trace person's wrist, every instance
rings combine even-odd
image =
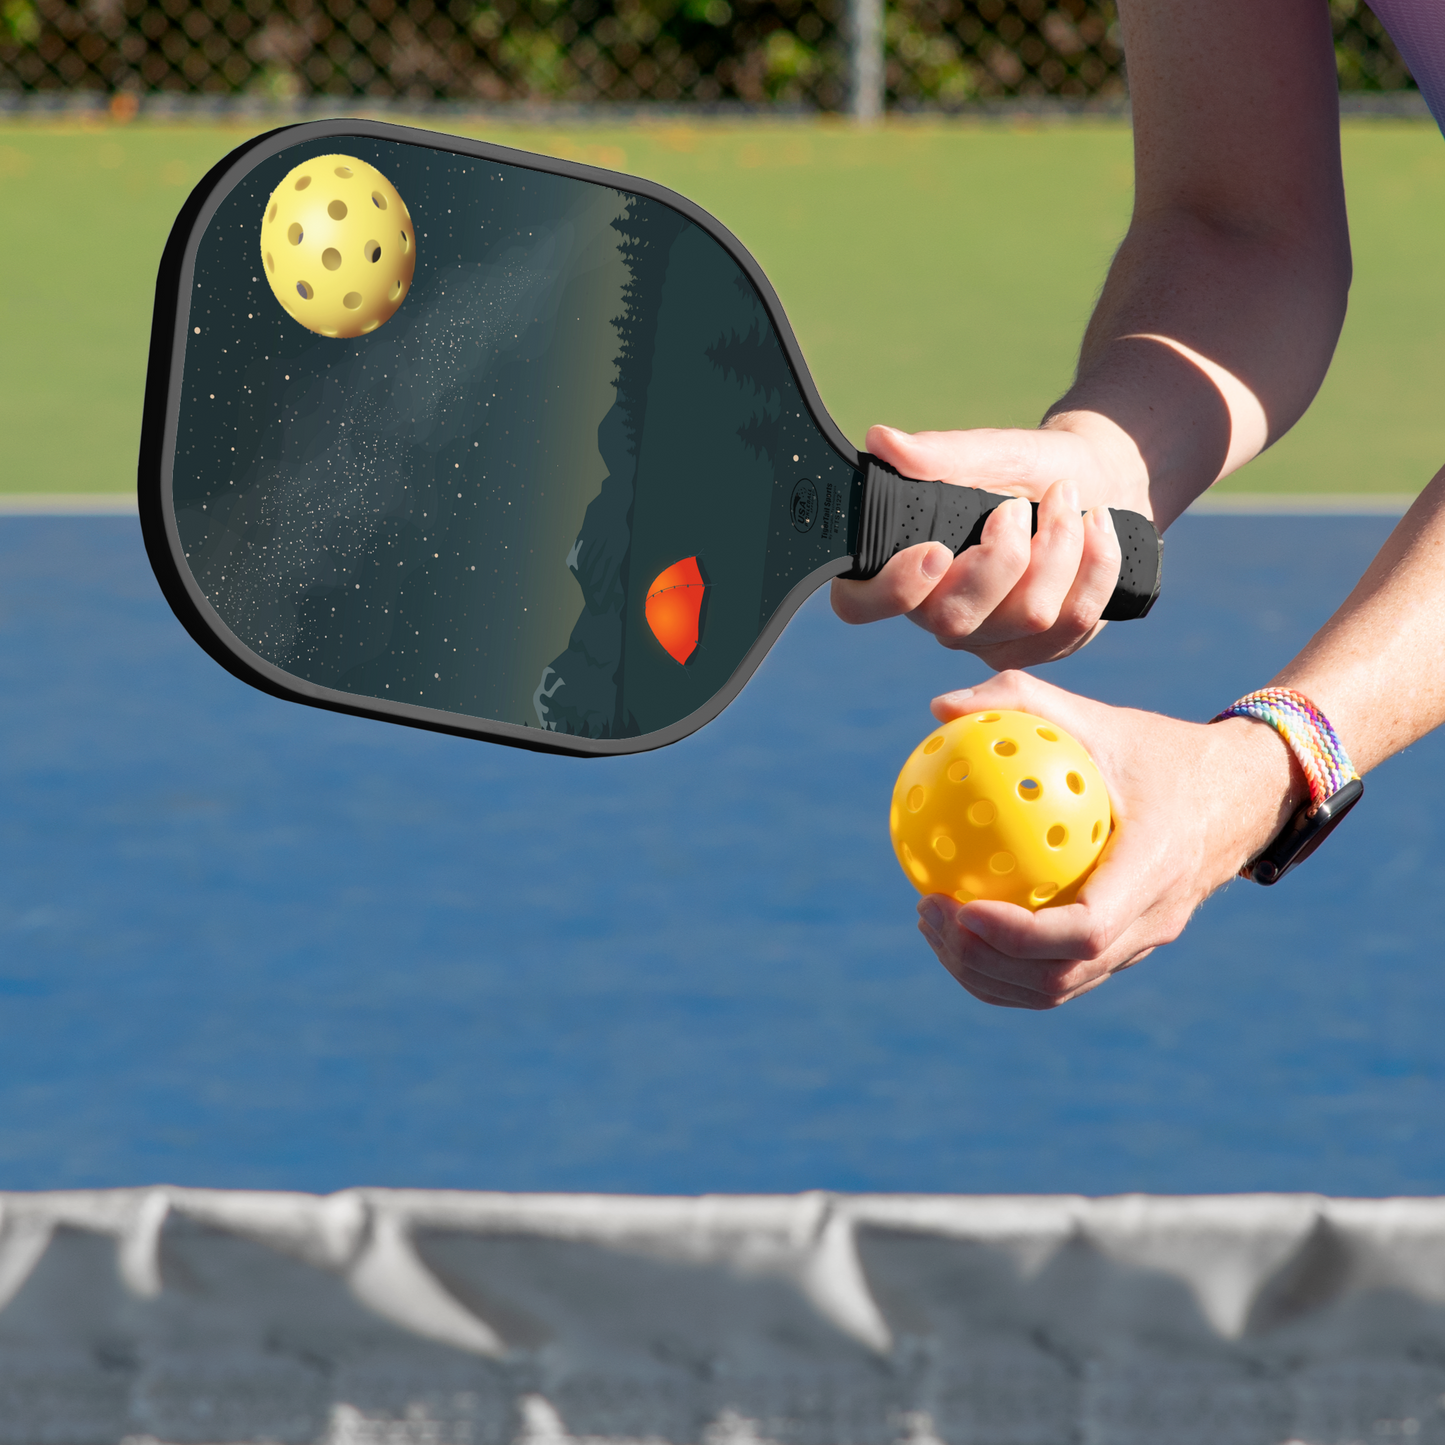
[[[1218,783],[1214,824],[1222,839],[1229,839],[1229,853],[1238,855],[1230,866],[1231,873],[1265,849],[1310,797],[1308,781],[1296,757],[1279,733],[1266,723],[1247,717],[1228,717],[1203,729],[1210,741],[1205,766]]]
[[[1041,424],[1041,430],[1068,433],[1082,440],[1095,459],[1095,476],[1078,479],[1082,504],[1086,507],[1102,504],[1134,511],[1152,519],[1153,515],[1148,468],[1132,437],[1107,416],[1087,409],[1073,409],[1061,405],[1046,416]]]

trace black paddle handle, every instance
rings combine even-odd
[[[893,555],[902,549],[927,541],[942,541],[956,555],[979,542],[985,520],[996,507],[1011,498],[964,486],[904,478],[892,467],[865,453],[864,474],[853,578],[866,579],[876,575]],[[1149,519],[1133,511],[1110,508],[1122,554],[1119,581],[1101,616],[1107,620],[1132,620],[1146,616],[1160,592],[1163,540]],[[1034,502],[1032,528],[1037,529],[1038,504]]]

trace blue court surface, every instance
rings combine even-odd
[[[928,697],[985,672],[904,622],[851,631],[813,598],[737,702],[694,739],[639,759],[556,759],[303,709],[248,690],[194,647],[161,601],[130,518],[7,518],[0,532],[0,1188],[23,1189],[151,1182],[324,1190],[355,1184],[661,1192],[839,1190],[1175,1192],[1282,1189],[1370,1195],[1445,1191],[1444,743],[1433,737],[1373,775],[1364,804],[1310,865],[1272,891],[1237,883],[1206,906],[1182,941],[1083,1001],[1047,1016],[990,1010],[955,986],[914,931],[914,895],[891,857],[885,811],[895,770],[929,726]],[[1393,523],[1387,518],[1197,517],[1170,532],[1163,598],[1147,623],[1120,625],[1045,677],[1095,696],[1201,718],[1266,680],[1340,600]]]

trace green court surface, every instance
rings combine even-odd
[[[649,176],[688,194],[720,217],[754,251],[784,299],[827,405],[855,441],[876,420],[907,428],[1031,424],[1068,381],[1080,332],[1130,208],[1130,135],[1123,123],[900,122],[862,133],[841,122],[673,122],[563,128],[457,124],[467,133]],[[0,177],[11,218],[8,277],[0,292],[0,492],[121,492],[132,485],[154,271],[170,220],[204,169],[260,126],[13,123],[0,127]],[[1345,124],[1345,158],[1357,266],[1350,315],[1332,373],[1309,415],[1281,445],[1225,485],[1234,490],[1317,492],[1414,492],[1445,462],[1445,412],[1437,397],[1445,348],[1445,268],[1438,261],[1445,220],[1445,144],[1429,124],[1364,119]]]

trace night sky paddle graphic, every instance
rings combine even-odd
[[[675,741],[708,722],[735,696],[804,599],[832,576],[873,576],[897,549],[935,537],[960,552],[1003,498],[965,487],[905,479],[852,447],[822,406],[778,299],[757,264],[719,223],[686,199],[643,180],[478,142],[350,119],[291,126],[244,144],[209,172],[181,210],[160,265],[138,476],[142,529],[155,573],[176,615],[217,662],[264,691],[313,705],[528,747],[586,755],[641,751]],[[376,172],[394,189],[415,227],[415,271],[402,303],[366,335],[319,335],[274,293],[261,227],[281,183],[339,187]],[[361,202],[368,232],[358,261],[340,228],[358,213],[339,191],[298,230],[293,270],[311,245],[322,269],[301,279],[324,301],[330,273],[345,278],[388,260],[379,204]],[[1159,590],[1161,542],[1146,518],[1114,511],[1125,560],[1107,618],[1143,617]],[[343,308],[366,297],[350,280],[337,284]]]

